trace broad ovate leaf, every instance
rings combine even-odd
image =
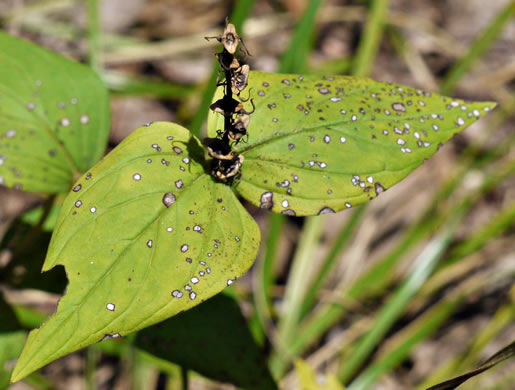
[[[454,135],[476,121],[494,107],[495,103],[470,103],[405,86],[375,81],[368,78],[343,76],[325,77],[314,75],[291,75],[250,72],[248,91],[255,105],[248,130],[249,136],[248,143],[240,142],[236,150],[244,156],[241,180],[235,183],[237,192],[256,206],[289,215],[315,215],[350,208],[375,197],[405,177]],[[216,129],[223,129],[223,120],[211,113],[208,129],[210,136],[216,136]],[[244,104],[249,112],[252,108],[250,101]],[[219,88],[215,100],[222,95]]]
[[[89,68],[25,41],[0,32],[0,185],[35,192],[51,193],[68,192],[75,179],[98,161],[104,152],[109,132],[110,115],[108,93],[102,82],[93,71]]]
[[[36,330],[32,331],[13,375],[14,382],[63,355],[108,338],[121,337],[154,324],[197,305],[230,285],[250,267],[256,256],[260,239],[259,228],[227,185],[215,182],[204,169],[204,152],[199,141],[187,130],[173,123],[157,122],[149,126],[138,129],[94,167],[78,180],[63,204],[43,269],[47,270],[58,264],[64,265],[69,279],[67,293],[60,301],[56,314]]]

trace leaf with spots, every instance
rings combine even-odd
[[[51,193],[68,192],[75,179],[100,159],[106,147],[110,121],[108,93],[100,79],[89,68],[25,41],[0,32],[0,185],[35,192]]]
[[[164,322],[139,332],[134,343],[138,347],[160,358],[165,359],[179,365],[184,368],[193,370],[211,379],[223,382],[228,382],[248,390],[271,390],[278,389],[267,366],[264,352],[256,343],[249,329],[236,299],[228,294],[222,293],[189,311],[180,314]]]
[[[256,106],[248,127],[249,143],[240,142],[235,149],[245,157],[241,170],[241,181],[235,181],[237,193],[258,207],[289,215],[313,215],[337,211],[355,206],[375,197],[401,180],[437,151],[439,146],[477,120],[494,107],[495,103],[471,103],[421,91],[414,88],[349,76],[322,77],[315,75],[288,75],[251,72],[249,79],[250,97]],[[223,124],[221,115],[211,114],[208,126],[209,135],[214,137]],[[244,104],[247,110],[252,109],[250,101]],[[215,100],[222,94],[219,88]]]
[[[172,123],[158,122],[137,130],[94,167],[79,179],[63,204],[43,268],[44,272],[59,264],[64,265],[69,279],[67,292],[58,305],[57,313],[38,329],[32,331],[13,375],[15,381],[61,356],[107,338],[123,336],[154,324],[197,305],[230,285],[248,269],[255,259],[260,241],[259,228],[228,186],[217,182],[205,171],[204,151],[199,141],[185,129]]]

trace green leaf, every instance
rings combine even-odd
[[[176,316],[164,322],[139,332],[135,341],[136,346],[160,358],[165,359],[179,365],[184,368],[193,370],[209,378],[223,382],[228,382],[248,390],[269,390],[278,389],[267,367],[264,354],[253,338],[238,303],[233,297],[222,293],[212,298],[191,310]]]
[[[515,340],[508,345],[493,355],[489,358],[477,368],[457,377],[451,379],[429,388],[426,390],[451,390],[455,389],[463,383],[469,379],[480,374],[489,369],[506,360],[515,356]]]
[[[67,292],[58,305],[57,313],[38,329],[32,331],[13,375],[13,380],[17,381],[38,368],[66,354],[107,338],[123,336],[154,324],[197,305],[222,290],[245,272],[255,260],[260,240],[259,229],[228,186],[216,182],[204,170],[204,152],[198,140],[185,129],[172,123],[159,122],[138,129],[78,181],[64,202],[43,269],[48,270],[60,263],[65,266],[69,280]]]
[[[51,232],[54,230],[57,219],[61,209],[62,202],[66,194],[64,194],[63,197],[59,197],[52,206],[41,227],[42,231],[47,232]],[[44,206],[40,206],[26,212],[21,215],[21,219],[23,222],[33,226],[37,226],[40,222],[41,219],[45,211]]]
[[[249,143],[240,142],[235,150],[244,155],[241,180],[237,183],[236,192],[254,205],[289,215],[314,215],[353,207],[375,197],[401,180],[433,154],[440,146],[494,107],[496,103],[469,103],[404,86],[374,81],[366,78],[344,76],[322,77],[315,75],[286,75],[251,72],[249,80],[250,95],[256,106],[248,128]],[[216,136],[216,129],[222,129],[222,119],[212,114],[208,126],[209,136]],[[251,111],[252,105],[248,101],[244,107]],[[214,99],[220,98],[220,89]]]
[[[295,362],[295,369],[297,376],[298,383],[301,390],[345,390],[345,388],[338,380],[334,374],[333,375],[329,374],[324,382],[326,382],[324,386],[318,382],[316,373],[314,369],[301,359],[297,359]]]
[[[50,193],[68,192],[75,179],[100,159],[106,147],[110,121],[108,91],[94,72],[85,66],[72,61],[25,41],[0,32],[0,185],[22,189],[28,191]]]
[[[26,337],[25,332],[19,324],[15,314],[9,304],[5,301],[2,293],[0,291],[0,312],[2,316],[2,320],[0,322],[0,389],[8,388],[10,375],[14,367],[14,363],[21,352]]]

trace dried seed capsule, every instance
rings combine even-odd
[[[249,125],[250,121],[250,115],[244,115],[235,119],[235,120],[232,124],[230,129],[228,129],[228,136],[231,141],[235,141],[238,143],[241,138],[247,134],[247,129]]]
[[[240,141],[246,135],[250,120],[249,113],[244,108],[242,103],[250,100],[254,112],[255,106],[250,94],[247,101],[240,97],[240,93],[248,86],[249,66],[245,64],[241,66],[239,62],[234,55],[240,42],[245,49],[243,42],[236,32],[235,27],[226,20],[226,27],[223,34],[215,38],[224,45],[223,52],[215,54],[225,75],[225,80],[216,84],[225,86],[225,96],[210,105],[210,109],[225,116],[225,129],[217,131],[217,138],[206,138],[204,142],[207,148],[209,155],[213,157],[211,175],[224,182],[231,182],[240,171],[244,157],[233,152],[232,147]],[[234,94],[240,101],[236,100],[233,96]],[[235,141],[231,146],[231,141]]]
[[[231,84],[232,94],[239,95],[241,91],[245,89],[248,83],[249,72],[250,68],[249,65],[245,64],[238,69],[233,74],[231,78]]]
[[[243,107],[242,103],[241,103],[234,99],[224,96],[223,98],[218,100],[212,104],[211,103],[210,109],[214,111],[215,113],[219,113],[225,116],[231,115],[240,112],[244,113]]]
[[[240,39],[237,33],[234,24],[228,23],[225,28],[223,34],[218,36],[212,37],[205,37],[206,41],[213,38],[216,39],[221,43],[222,43],[226,51],[231,54],[235,53],[239,43]]]
[[[215,56],[220,64],[224,71],[228,71],[240,68],[240,64],[238,60],[232,55],[226,51],[225,50],[220,53],[216,53]]]
[[[226,161],[220,161],[220,163],[215,171],[216,177],[224,181],[238,174],[244,160],[244,155],[236,155],[232,160]]]
[[[243,115],[241,116],[236,118],[234,122],[233,123],[233,127],[238,130],[247,130],[250,122],[250,116],[248,115]]]
[[[235,53],[240,39],[233,24],[229,23],[226,27],[222,36],[221,42],[226,50],[231,54]]]
[[[205,138],[204,141],[205,144],[211,157],[222,160],[230,160],[234,158],[234,156],[228,143],[218,138]]]

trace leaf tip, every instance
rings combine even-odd
[[[485,102],[485,106],[489,108],[491,110],[496,109],[499,104],[497,102],[493,101],[489,102]]]
[[[497,102],[493,101],[485,101],[483,102],[478,102],[486,112],[492,111],[493,110],[498,107],[499,104]]]
[[[19,364],[19,359],[12,374],[10,379],[10,383],[15,383],[23,379],[33,371],[31,371],[27,370],[26,366],[23,366]]]
[[[34,348],[34,340],[39,331],[39,327],[30,332],[22,352],[16,363],[16,365],[13,371],[10,379],[11,383],[15,383],[23,379],[32,373],[55,359],[49,359],[45,356],[42,356],[38,347]]]

